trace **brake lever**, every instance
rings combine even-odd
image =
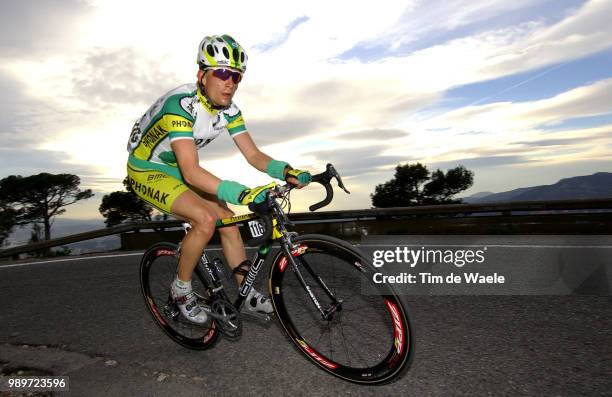
[[[327,171],[330,176],[336,178],[339,187],[344,190],[347,194],[351,194],[350,193],[345,187],[339,174],[330,162],[327,165]]]

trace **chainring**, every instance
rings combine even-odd
[[[236,339],[240,337],[242,333],[242,323],[239,312],[236,309],[230,302],[224,299],[215,299],[210,306],[210,311],[222,317],[220,318],[215,318],[216,325],[221,333],[225,336],[231,339]]]

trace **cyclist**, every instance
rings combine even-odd
[[[127,167],[130,184],[137,195],[160,210],[190,222],[193,227],[183,240],[177,275],[170,287],[172,296],[184,317],[195,323],[207,322],[206,309],[198,304],[191,286],[192,273],[205,247],[214,233],[216,220],[235,215],[226,204],[245,205],[262,202],[271,185],[249,188],[232,180],[222,180],[200,166],[198,152],[222,133],[228,133],[250,165],[276,179],[284,180],[301,188],[310,182],[311,176],[309,172],[292,168],[287,162],[276,160],[259,150],[248,132],[241,112],[232,99],[246,70],[247,56],[243,48],[229,35],[205,36],[198,47],[197,62],[199,66],[196,84],[181,85],[158,99],[134,125],[128,144],[129,157]],[[247,260],[244,245],[237,226],[219,229],[224,254],[239,284],[252,264]],[[247,297],[245,306],[249,310],[268,313],[273,311],[270,299],[252,288]]]

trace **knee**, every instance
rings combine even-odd
[[[216,222],[216,218],[213,213],[204,209],[199,210],[191,220],[192,229],[199,233],[201,233],[212,236],[215,230]]]

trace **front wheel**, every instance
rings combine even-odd
[[[289,337],[303,354],[320,368],[342,379],[361,384],[380,384],[398,377],[409,365],[414,354],[414,333],[407,307],[391,286],[372,282],[375,269],[362,253],[348,243],[332,237],[319,235],[303,235],[293,240],[300,248],[292,253],[297,270],[282,251],[275,257],[270,276],[271,297],[279,320]]]

